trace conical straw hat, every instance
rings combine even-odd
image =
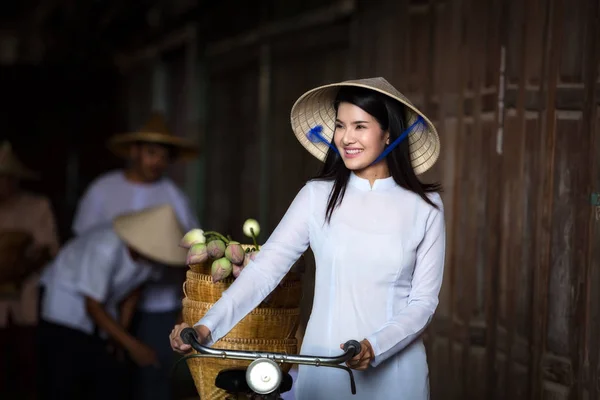
[[[416,174],[422,174],[434,165],[440,155],[440,143],[438,134],[432,122],[401,93],[382,77],[354,80],[320,86],[307,92],[298,99],[291,110],[291,122],[292,128],[298,140],[311,154],[324,163],[329,148],[327,144],[320,142],[312,142],[307,135],[312,128],[321,125],[323,129],[321,134],[329,143],[334,135],[336,113],[334,103],[337,94],[341,86],[351,86],[367,88],[384,94],[398,101],[406,106],[407,127],[411,125],[421,116],[426,123],[411,131],[408,137],[412,166]]]
[[[11,145],[8,141],[4,141],[0,147],[0,174],[9,175],[21,179],[37,179],[38,175],[23,165],[17,157],[13,150]]]
[[[166,204],[115,217],[113,221],[114,228],[118,236],[129,246],[148,259],[172,266],[185,266],[187,253],[179,244],[184,232],[171,205]]]
[[[163,115],[158,112],[153,112],[150,118],[140,130],[136,132],[115,135],[109,140],[108,145],[109,149],[118,156],[125,158],[129,157],[129,148],[132,143],[141,142],[153,143],[171,146],[177,149],[179,158],[187,160],[195,158],[198,153],[197,147],[191,142],[183,138],[173,135],[167,128]]]

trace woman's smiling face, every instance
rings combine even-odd
[[[363,172],[370,167],[374,160],[384,151],[386,144],[389,144],[389,132],[383,132],[379,123],[375,118],[357,106],[346,102],[343,102],[339,104],[334,135],[334,142],[340,153],[345,165],[348,169],[358,173]]]

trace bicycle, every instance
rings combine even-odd
[[[355,340],[351,340],[345,343],[343,347],[344,352],[336,357],[323,357],[303,355],[291,355],[280,353],[225,350],[203,346],[198,340],[197,332],[192,328],[185,328],[180,335],[183,342],[189,345],[199,353],[185,356],[180,361],[196,357],[208,357],[252,361],[247,368],[233,368],[220,371],[215,380],[215,386],[227,392],[230,399],[281,400],[280,395],[292,389],[293,379],[288,373],[283,374],[279,364],[283,363],[292,364],[312,365],[316,367],[327,367],[343,369],[349,373],[350,378],[351,394],[356,395],[356,386],[352,370],[346,366],[342,364],[361,352],[361,344]]]

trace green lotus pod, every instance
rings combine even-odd
[[[207,241],[204,235],[204,231],[201,229],[192,229],[184,235],[180,242],[179,246],[187,249],[191,248],[194,244],[201,243],[203,244]]]
[[[232,272],[232,264],[227,258],[223,257],[212,262],[211,268],[211,272],[213,283],[218,282],[228,277]]]
[[[211,240],[207,245],[207,250],[209,257],[213,258],[214,259],[218,259],[224,256],[225,251],[226,247],[224,242],[222,240],[216,239],[215,240]]]

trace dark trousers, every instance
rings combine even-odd
[[[134,399],[139,400],[172,400],[172,395],[170,374],[173,366],[175,357],[173,351],[170,346],[169,335],[176,323],[179,312],[175,311],[154,313],[139,312],[139,310],[134,317],[132,326],[134,334],[138,339],[149,346],[156,352],[160,364],[160,368],[152,367],[136,368],[133,383]]]
[[[41,320],[38,329],[37,342],[39,372],[38,377],[39,400],[73,400],[88,399],[92,400],[121,399],[127,399],[127,391],[125,386],[128,380],[129,363],[118,361],[107,349],[106,342],[97,336],[88,334],[68,327]]]
[[[11,400],[32,400],[36,399],[36,387],[34,383],[36,378],[35,335],[36,326],[22,326],[14,324],[9,320],[8,326],[0,328],[0,399]]]

